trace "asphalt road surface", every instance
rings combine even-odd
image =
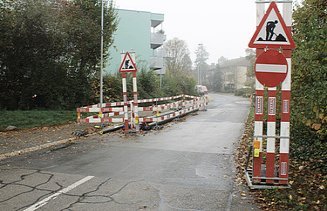
[[[196,115],[190,115],[183,121],[171,123],[161,130],[151,132],[143,136],[134,136],[127,138],[112,134],[98,135],[86,138],[72,145],[50,150],[39,151],[28,155],[5,160],[0,162],[0,210],[130,210],[235,210],[251,210],[254,206],[246,199],[238,197],[233,180],[235,172],[233,161],[234,148],[242,133],[249,108],[249,99],[220,94],[210,94],[210,101],[207,111],[201,111]]]

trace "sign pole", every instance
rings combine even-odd
[[[253,144],[254,148],[253,152],[253,177],[260,177],[261,175],[261,167],[263,155],[263,149],[262,145],[263,141],[262,135],[263,137],[263,124],[264,104],[264,87],[256,78],[256,89],[255,93],[256,97],[255,103],[254,126],[254,135]],[[260,179],[253,179],[254,182],[260,182]]]
[[[131,104],[131,125],[133,122],[137,132],[139,130],[139,126],[138,119],[139,119],[138,114],[138,106],[137,89],[137,85],[136,74],[137,70],[136,65],[134,61],[134,54],[131,55],[129,52],[124,53],[126,54],[121,53],[122,59],[122,60],[121,64],[119,68],[119,72],[121,72],[122,76],[123,89],[124,107],[124,114],[125,112],[124,121],[125,133],[127,133],[129,128],[128,112],[127,91],[126,77],[128,72],[132,72],[133,74],[133,96],[134,100]]]
[[[255,83],[255,87],[256,91],[255,92],[256,96],[255,105],[255,113],[254,134],[254,138],[253,143],[254,147],[253,166],[253,176],[256,177],[260,177],[261,175],[262,153],[262,146],[263,124],[263,114],[264,108],[263,110],[264,92],[264,86],[256,79]],[[265,8],[264,4],[256,4],[256,26],[258,27],[262,18],[264,15]],[[261,181],[257,179],[253,179],[253,182],[259,182]],[[254,145],[256,141],[258,144]],[[259,55],[257,51],[257,56]]]
[[[123,93],[124,109],[124,129],[125,133],[127,133],[129,128],[128,112],[128,108],[127,93],[127,86],[126,77],[127,77],[126,73],[122,73],[122,77]]]
[[[135,70],[133,73],[133,98],[134,96],[133,102],[134,114],[134,118],[135,128],[138,133],[139,130],[139,123],[138,106],[138,100],[137,83],[137,75]]]
[[[268,104],[267,108],[268,108],[267,129],[267,136],[266,163],[266,177],[269,178],[275,177],[275,145],[276,137],[275,139],[276,133],[276,93],[277,95],[276,87],[272,87],[274,88],[268,88]],[[266,183],[270,184],[274,183],[274,180],[268,179],[267,179]]]
[[[280,180],[280,184],[288,184],[289,157],[290,132],[290,109],[291,87],[291,50],[286,50],[285,55],[286,53],[286,57],[288,64],[288,73],[281,87],[282,93],[281,99],[282,97],[281,122],[280,135],[285,138],[280,138],[280,147],[279,170],[279,178],[284,178],[287,180]],[[292,2],[287,2],[289,3],[284,3],[283,8],[283,14],[285,22],[287,29],[291,33],[292,17]]]

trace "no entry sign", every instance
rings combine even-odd
[[[278,51],[276,50],[267,50],[258,56],[255,63],[255,73],[256,77],[261,84],[268,87],[274,87],[278,86],[281,82],[283,82],[287,75],[288,69],[287,61],[284,55]]]

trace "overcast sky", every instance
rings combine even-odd
[[[216,63],[219,57],[223,56],[229,59],[236,58],[245,55],[245,50],[255,30],[256,19],[255,0],[167,0],[114,0],[116,7],[120,9],[126,9],[146,11],[154,13],[163,13],[165,17],[163,25],[163,29],[167,36],[167,40],[176,37],[185,41],[188,45],[193,62],[195,57],[194,53],[198,45],[202,43],[210,54],[208,63]]]

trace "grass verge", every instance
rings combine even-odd
[[[63,124],[75,121],[76,117],[76,111],[54,110],[38,110],[24,111],[20,110],[12,111],[2,110],[0,117],[0,131],[4,130],[7,126],[11,125],[16,127],[19,129],[31,128],[35,127],[50,126]]]

